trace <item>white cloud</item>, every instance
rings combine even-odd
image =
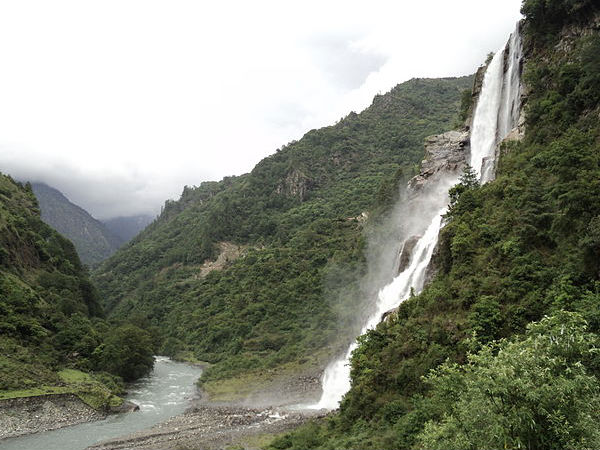
[[[412,77],[437,77],[472,73],[488,52],[500,48],[519,17],[520,0],[476,0],[401,2],[385,1],[221,2],[131,0],[79,1],[38,1],[0,2],[0,170],[20,177],[44,180],[99,217],[158,210],[164,199],[177,196],[184,185],[249,171],[256,162],[290,140],[297,139],[310,128],[327,125],[349,112],[367,107],[374,95]]]

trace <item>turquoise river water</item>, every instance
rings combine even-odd
[[[0,442],[0,450],[82,450],[96,443],[107,439],[114,438],[147,428],[153,425],[183,412],[189,405],[196,392],[195,382],[201,374],[201,368],[176,362],[164,357],[157,357],[153,372],[148,376],[128,386],[128,394],[126,399],[139,405],[140,410],[135,412],[112,415],[103,420],[76,425],[56,430],[19,437],[6,439]]]

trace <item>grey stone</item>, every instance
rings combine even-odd
[[[424,185],[430,181],[437,180],[441,177],[453,173],[460,173],[466,162],[470,147],[469,141],[470,137],[469,130],[453,130],[441,134],[428,137],[425,142],[425,159],[422,161],[420,173],[414,177],[409,182],[409,190],[416,194],[423,189]]]

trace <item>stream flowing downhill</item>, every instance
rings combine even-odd
[[[195,383],[202,371],[199,367],[173,361],[164,357],[156,357],[154,369],[150,375],[128,386],[128,400],[139,405],[140,411],[110,415],[102,420],[75,425],[55,430],[0,440],[0,450],[82,450],[100,441],[128,434],[138,430],[146,429],[158,423],[183,412],[189,405],[196,392]]]
[[[498,145],[518,123],[520,111],[521,84],[520,79],[522,49],[519,24],[516,29],[512,34],[506,46],[496,53],[486,69],[480,94],[473,118],[471,138],[471,152],[469,163],[476,173],[482,184],[494,179]],[[440,230],[443,225],[443,215],[447,212],[444,206],[431,220],[414,247],[410,260],[410,264],[387,285],[379,291],[374,312],[366,320],[361,332],[362,335],[377,325],[385,312],[397,307],[413,293],[417,294],[423,289],[426,272],[437,243]],[[308,406],[309,409],[336,409],[350,387],[350,360],[352,353],[358,345],[356,341],[351,344],[343,357],[330,363],[325,370],[322,380],[322,396],[318,403]],[[448,204],[447,190],[441,190],[443,198],[437,199],[441,204]],[[455,177],[450,180],[450,187],[460,181]]]

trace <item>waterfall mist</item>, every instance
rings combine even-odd
[[[369,268],[368,283],[376,283],[372,289],[377,294],[367,308],[359,314],[362,325],[361,335],[375,327],[382,319],[383,314],[399,306],[401,302],[422,290],[426,281],[427,270],[437,243],[448,201],[448,190],[460,180],[455,170],[437,174],[429,179],[421,190],[411,192],[407,191],[388,219],[383,229],[385,238],[369,238]],[[518,24],[517,29],[511,36],[506,46],[495,54],[485,73],[481,92],[474,113],[471,138],[471,154],[468,160],[483,184],[494,177],[498,145],[517,124],[520,110],[520,96],[521,44]],[[358,344],[354,340],[343,355],[330,363],[325,370],[322,380],[323,392],[320,401],[307,407],[313,409],[336,409],[344,395],[350,388],[350,358]],[[407,263],[399,268],[401,251],[408,248],[408,241],[412,242]]]
[[[458,182],[457,174],[447,174],[428,184],[423,191],[417,193],[406,191],[390,215],[368,238],[368,251],[369,273],[366,277],[374,294],[371,303],[360,312],[361,334],[376,326],[381,320],[383,314],[398,306],[400,301],[420,292],[425,282],[427,268],[437,243],[439,231],[448,201],[448,189]],[[322,379],[323,392],[320,401],[308,407],[312,409],[332,409],[337,407],[342,397],[350,389],[350,368],[349,361],[352,353],[357,346],[355,339],[342,356],[333,361],[327,366]],[[415,241],[406,264],[406,268],[399,270],[401,256],[405,243],[412,239]]]

